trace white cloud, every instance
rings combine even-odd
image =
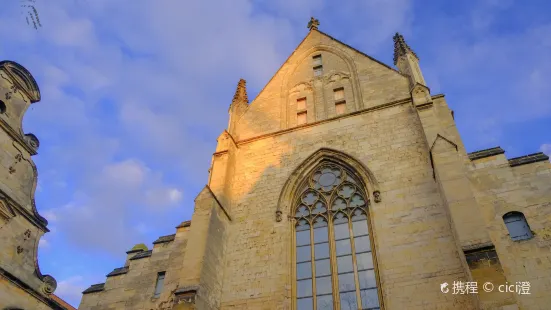
[[[544,153],[549,156],[551,156],[551,143],[545,143],[547,144],[542,144],[540,147],[540,151]]]
[[[124,161],[108,165],[104,167],[102,174],[98,182],[108,185],[109,187],[124,188],[130,187],[135,188],[141,186],[145,180],[146,175],[150,172],[148,168],[144,166],[144,164],[134,159],[129,159]]]
[[[39,242],[39,248],[45,249],[50,247],[50,243],[46,240],[47,239],[41,238]]]
[[[46,211],[41,211],[41,215],[49,222],[55,222],[57,220],[57,216],[54,210],[44,210]]]
[[[146,196],[147,202],[150,206],[154,207],[167,206],[172,206],[180,202],[183,196],[182,191],[175,188],[168,188],[164,189],[158,189],[150,190],[146,191]]]
[[[163,215],[169,207],[178,206],[181,202],[184,192],[164,182],[162,174],[151,169],[142,162],[135,159],[128,159],[108,164],[96,170],[100,172],[85,177],[80,184],[86,189],[75,192],[70,202],[63,206],[44,212],[47,216],[53,219],[67,240],[80,247],[107,250],[113,253],[124,251],[128,246],[144,239],[147,231],[135,225],[135,221],[140,221],[152,215]],[[156,225],[154,221],[150,221],[149,225]]]
[[[63,299],[67,302],[76,307],[79,303],[82,296],[82,292],[89,286],[89,284],[85,284],[86,282],[82,276],[76,275],[78,276],[73,276],[62,280],[57,282],[57,287],[54,293]]]

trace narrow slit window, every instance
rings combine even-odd
[[[297,99],[297,111],[307,110],[306,109],[306,98],[299,98],[301,99]]]
[[[345,99],[344,92],[344,88],[337,88],[339,89],[334,89],[334,100],[337,101],[343,100]]]
[[[307,112],[299,112],[301,113],[297,113],[297,125],[301,125],[306,123],[307,121]]]
[[[321,65],[319,66],[314,67],[314,76],[321,76],[323,73],[323,68]]]
[[[505,224],[509,232],[510,238],[515,241],[529,239],[533,237],[532,233],[527,222],[525,217],[523,213],[514,211],[515,212],[510,212],[504,215],[503,218]]]
[[[346,103],[347,102],[343,101],[335,104],[336,114],[339,115],[346,113]]]
[[[315,55],[317,56],[313,56],[313,65],[316,66],[321,66],[322,64],[322,60],[321,55]]]
[[[156,298],[160,297],[163,287],[165,275],[165,272],[159,272],[157,276],[156,284],[155,288],[154,297]]]
[[[344,114],[346,111],[346,103],[345,99],[344,88],[340,88],[334,89],[335,111],[336,110],[336,115]]]

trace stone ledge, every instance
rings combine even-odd
[[[468,156],[471,161],[479,159],[497,155],[502,154],[506,153],[505,152],[500,146],[492,148],[478,151],[477,151],[470,153],[468,153]]]
[[[199,290],[199,286],[194,286],[194,285],[192,286],[184,286],[179,288],[175,290],[174,294],[176,295],[186,293],[195,293]]]
[[[99,292],[104,290],[104,287],[105,283],[101,283],[97,284],[94,284],[92,285],[84,291],[83,290],[82,294],[86,294],[90,293]]]
[[[191,221],[189,220],[190,221],[185,221],[180,224],[181,225],[176,226],[176,228],[180,228],[189,227],[191,226]]]
[[[526,164],[549,160],[549,157],[542,152],[538,152],[540,153],[536,153],[523,156],[509,159],[509,165],[512,167],[518,166]]]
[[[153,244],[167,243],[168,242],[174,241],[175,237],[175,234],[171,234],[171,235],[162,236],[158,238],[158,239],[153,242]]]
[[[149,251],[144,251],[137,254],[130,258],[130,260],[134,260],[143,258],[150,257],[152,254],[152,250],[147,250]]]
[[[105,277],[110,277],[119,275],[126,274],[129,270],[130,269],[126,266],[124,267],[116,268]]]

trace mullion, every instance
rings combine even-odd
[[[333,229],[337,230],[338,226],[340,237],[335,236],[334,240],[336,248],[334,252],[337,268],[337,279],[338,286],[337,286],[339,302],[343,308],[343,299],[348,300],[347,305],[351,302],[355,305],[359,305],[358,298],[357,284],[355,278],[353,254],[352,239],[350,219],[347,217],[347,221],[335,224],[333,224]],[[337,255],[337,251],[341,251],[341,253]]]
[[[356,259],[356,266],[358,281],[357,291],[360,298],[358,301],[358,306],[363,310],[380,309],[380,303],[378,293],[379,293],[372,253],[372,247],[367,219],[361,219],[363,220],[356,221],[352,221],[352,226],[354,222],[358,223],[356,229],[362,231],[364,228],[358,225],[366,225],[367,231],[368,232],[356,235],[352,232],[352,237],[354,244],[354,256]],[[363,307],[364,302],[364,298],[369,297],[365,294],[370,291],[376,293],[375,297],[377,298],[377,306],[373,307]],[[367,254],[371,259],[371,268],[364,268],[360,269],[360,265],[357,257],[363,254]],[[358,246],[363,249],[359,251],[357,250]],[[366,248],[363,248],[368,245],[370,245]],[[361,287],[365,285],[368,287]],[[360,276],[368,276],[366,277],[362,277]]]
[[[327,301],[333,303],[333,299],[332,295],[333,287],[330,263],[331,251],[329,241],[329,225],[325,221],[325,225],[314,227],[317,225],[312,225],[313,262],[314,262],[313,274],[316,291],[314,295],[315,305],[315,309],[325,306]],[[329,270],[325,269],[329,266]]]
[[[316,282],[315,278],[316,274],[315,253],[314,232],[314,228],[312,224],[310,227],[310,233],[311,255],[311,259],[312,277],[311,281],[312,289],[312,299],[313,309],[317,309],[317,300],[316,296],[317,292]]]

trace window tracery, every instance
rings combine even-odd
[[[344,167],[331,163],[323,163],[308,175],[295,202],[294,214],[295,224],[295,245],[296,309],[336,309],[347,310],[380,309],[378,286],[368,222],[368,200],[364,190],[355,175]]]

